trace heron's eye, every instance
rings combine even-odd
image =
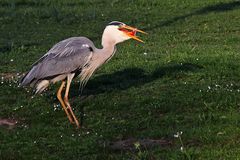
[[[123,24],[119,24],[118,26],[119,28],[123,27]]]

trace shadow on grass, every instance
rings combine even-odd
[[[198,70],[204,68],[201,66],[196,64],[188,63],[184,63],[182,64],[174,64],[162,67],[157,68],[152,74],[147,74],[143,69],[139,68],[129,68],[121,70],[111,74],[107,74],[95,77],[95,78],[90,80],[87,85],[84,89],[82,94],[81,96],[81,100],[82,102],[89,98],[91,98],[96,95],[103,93],[110,92],[116,92],[120,90],[125,90],[131,87],[138,87],[151,82],[160,78],[166,75],[173,76],[174,76],[180,72],[194,72]],[[71,98],[78,97],[80,92],[79,87],[79,83],[73,83],[70,90]],[[80,118],[81,126],[84,122],[84,116],[83,118],[84,110],[84,106],[83,106],[78,107],[78,108],[80,112]]]
[[[0,53],[3,53],[11,51],[11,46],[7,45],[3,46],[1,46],[0,49]]]
[[[174,17],[168,20],[161,22],[157,25],[154,27],[144,29],[147,30],[152,30],[153,28],[157,28],[161,27],[168,26],[177,21],[182,20],[186,18],[191,17],[197,15],[203,15],[208,14],[212,12],[223,12],[230,11],[234,9],[240,8],[240,1],[234,1],[232,2],[224,3],[220,3],[213,5],[207,6],[197,10],[188,14],[183,15]]]
[[[84,88],[82,96],[84,97],[90,95],[95,95],[107,92],[119,91],[120,90],[125,90],[131,87],[138,87],[167,75],[173,76],[179,72],[189,72],[189,71],[193,72],[204,67],[201,66],[196,64],[188,63],[185,63],[181,64],[175,64],[157,68],[152,74],[147,74],[143,69],[139,68],[128,68],[111,74],[107,74],[95,77],[95,78],[90,80],[85,88]],[[72,87],[72,93],[70,93],[74,96],[78,96],[79,90],[79,85],[78,83],[74,83]]]

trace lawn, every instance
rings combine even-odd
[[[189,0],[154,0],[150,1],[144,0],[115,0],[111,1],[97,0],[0,0],[0,130],[0,159],[7,160],[43,159],[54,160],[62,159],[66,160],[87,159],[111,160],[180,159],[240,159],[240,53],[240,2],[228,0],[203,0],[199,1]],[[85,36],[91,39],[97,47],[101,47],[101,35],[106,25],[113,20],[120,21],[148,32],[148,36],[143,36],[144,44],[131,40],[118,45],[116,55],[106,64],[101,67],[90,80],[81,95],[79,89],[79,79],[75,80],[71,86],[70,101],[82,125],[81,130],[70,124],[56,97],[56,92],[60,83],[51,86],[47,91],[40,95],[34,95],[33,89],[18,87],[18,81],[23,73],[29,70],[32,64],[57,42],[72,36]],[[12,126],[4,125],[3,121],[18,122]]]

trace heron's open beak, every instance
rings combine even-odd
[[[145,42],[143,41],[135,35],[137,34],[135,33],[139,32],[144,34],[148,34],[147,33],[143,31],[133,27],[125,25],[122,26],[118,29],[123,32],[129,36],[129,37],[143,43]]]

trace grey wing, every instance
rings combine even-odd
[[[21,81],[21,85],[26,85],[35,81],[46,78],[68,73],[71,73],[77,70],[82,68],[83,66],[87,64],[90,59],[95,48],[92,42],[88,39],[84,37],[74,37],[67,39],[60,42],[55,45],[42,57],[36,62],[34,63],[32,68]]]

